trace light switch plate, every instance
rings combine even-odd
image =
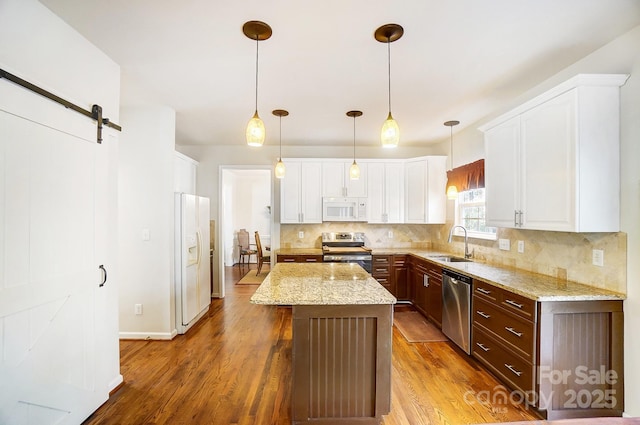
[[[604,250],[594,249],[592,251],[592,261],[593,265],[594,265],[602,267],[604,266]]]
[[[506,250],[506,251],[510,250],[510,240],[508,239],[499,239],[499,249],[502,250]]]
[[[520,240],[517,244],[518,253],[524,253],[525,248],[524,243],[525,242]]]
[[[388,231],[388,238],[392,239],[394,236],[393,231]]]

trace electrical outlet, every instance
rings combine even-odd
[[[602,267],[604,266],[604,250],[594,249],[592,251],[592,261],[593,265],[594,265]]]
[[[388,231],[388,238],[391,239],[394,237],[393,231]]]
[[[524,253],[525,247],[524,241],[518,241],[517,245],[518,253]]]
[[[299,239],[303,239],[304,237],[304,231],[299,231],[298,233],[298,237]]]
[[[134,307],[135,315],[142,315],[143,313],[143,308],[142,304],[135,304]]]
[[[506,250],[506,251],[510,250],[510,240],[508,239],[499,239],[499,249],[502,250]]]

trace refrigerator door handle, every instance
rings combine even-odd
[[[200,265],[201,261],[202,253],[202,249],[201,244],[202,246],[202,240],[201,233],[198,229],[198,231],[196,231],[196,245],[197,243],[196,252],[196,264]]]

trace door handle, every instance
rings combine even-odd
[[[105,265],[100,265],[99,268],[103,273],[103,279],[101,283],[100,282],[99,287],[103,287],[106,284],[107,280],[107,272],[104,266]]]

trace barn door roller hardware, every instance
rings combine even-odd
[[[112,122],[107,118],[103,118],[102,113],[102,108],[100,105],[94,104],[91,111],[89,111],[76,105],[45,90],[2,69],[0,69],[0,78],[4,78],[31,91],[36,93],[60,104],[66,108],[71,109],[81,114],[96,120],[97,124],[97,143],[102,143],[102,130],[105,125],[118,131],[122,130],[120,126]]]

